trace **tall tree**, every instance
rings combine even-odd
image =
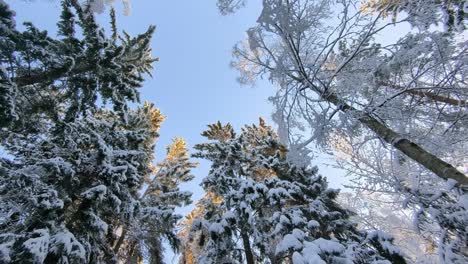
[[[428,151],[409,136],[397,131],[395,121],[389,110],[395,111],[394,106],[407,102],[401,98],[412,91],[435,89],[439,93],[452,93],[462,96],[466,95],[466,86],[459,76],[464,74],[467,68],[460,64],[464,61],[466,48],[463,44],[454,42],[444,33],[424,33],[407,36],[395,44],[383,47],[377,43],[372,43],[375,36],[391,24],[379,25],[380,16],[372,17],[355,8],[352,0],[333,5],[330,1],[272,1],[264,1],[262,13],[258,20],[258,26],[248,30],[248,44],[236,46],[234,53],[239,60],[236,65],[245,74],[241,77],[247,82],[259,74],[270,73],[271,80],[278,83],[281,87],[274,100],[280,111],[278,120],[297,118],[302,118],[310,122],[313,130],[318,127],[310,141],[324,139],[332,132],[356,127],[354,120],[370,130],[383,140],[443,179],[453,179],[462,184],[468,184],[468,178],[454,167]],[[336,28],[329,28],[328,20],[335,12],[340,15],[341,20]],[[445,115],[452,115],[465,109],[446,107],[438,112]],[[338,111],[347,116],[354,116],[349,123],[333,119]],[[448,48],[442,53],[436,53],[435,49],[442,46]],[[403,91],[395,92],[385,86],[400,87]],[[441,71],[434,65],[444,65],[448,71]],[[397,84],[387,84],[384,80],[397,80]],[[312,103],[323,108],[322,112],[316,109]],[[397,113],[407,117],[407,113],[400,111]]]
[[[188,199],[189,193],[176,194],[178,182],[190,179],[188,172],[192,163],[186,162],[182,141],[178,139],[177,147],[171,148],[174,162],[167,161],[169,170],[158,176],[167,179],[167,190],[175,195],[167,194],[159,202],[140,198],[141,189],[154,173],[154,146],[164,117],[150,102],[131,110],[128,103],[139,103],[139,91],[145,74],[150,74],[154,60],[151,54],[150,40],[155,28],[151,27],[144,33],[134,38],[125,33],[121,36],[117,33],[115,15],[111,13],[112,33],[109,38],[95,21],[89,5],[81,6],[77,0],[63,0],[61,17],[58,23],[59,37],[53,38],[30,23],[25,23],[26,28],[23,32],[16,29],[13,12],[4,1],[0,0],[0,113],[0,143],[8,155],[0,157],[0,263],[116,263],[119,257],[114,250],[119,238],[117,230],[130,223],[160,216],[160,212],[150,209],[156,206],[167,208],[166,216],[173,220],[173,207],[178,205],[177,199]],[[157,240],[170,230],[171,224],[162,231],[155,232],[153,238]],[[153,230],[149,223],[145,223],[149,233]]]
[[[276,109],[273,118],[279,125],[279,135],[290,148],[290,157],[301,163],[311,162],[307,155],[315,145],[332,153],[337,151],[336,144],[348,151],[344,167],[357,176],[355,187],[396,192],[406,196],[405,205],[411,205],[418,211],[420,227],[429,222],[440,226],[437,232],[442,261],[458,261],[468,258],[463,254],[468,235],[463,227],[467,223],[465,201],[468,179],[466,175],[467,139],[467,109],[466,62],[467,42],[458,33],[465,20],[452,24],[457,30],[445,31],[421,26],[419,31],[410,32],[395,41],[378,41],[380,32],[385,34],[390,28],[408,22],[412,25],[431,25],[439,21],[444,6],[432,4],[450,1],[418,1],[369,1],[390,5],[382,9],[366,9],[353,0],[337,1],[263,0],[263,9],[255,27],[247,30],[248,39],[234,47],[235,65],[241,72],[241,82],[251,82],[260,76],[266,76],[279,88],[271,99]],[[391,9],[419,15],[391,21],[382,19]],[[229,9],[230,1],[219,0],[225,11],[235,10],[239,5]],[[456,0],[447,7],[457,10]]]
[[[239,135],[235,134],[231,125],[213,124],[202,134],[213,141],[194,146],[200,151],[194,155],[212,161],[211,170],[202,183],[206,192],[222,198],[219,204],[213,204],[213,199],[205,199],[203,219],[192,222],[193,230],[207,230],[209,236],[205,242],[204,251],[199,258],[199,263],[290,263],[340,263],[345,259],[354,263],[368,263],[387,260],[393,263],[406,263],[397,248],[392,243],[392,238],[379,231],[363,232],[356,229],[356,225],[349,218],[352,213],[340,207],[335,201],[338,191],[328,188],[325,178],[317,174],[317,168],[295,166],[286,159],[287,149],[282,145],[273,129],[260,120],[260,125],[245,126]]]
[[[190,162],[186,142],[180,138],[175,138],[170,146],[167,147],[167,154],[164,160],[157,165],[155,174],[153,178],[149,180],[147,187],[140,199],[141,208],[136,218],[125,227],[114,249],[117,253],[119,250],[128,263],[134,263],[131,259],[143,259],[143,252],[146,252],[144,259],[150,263],[163,263],[164,250],[162,246],[162,238],[166,239],[169,243],[173,250],[177,252],[180,246],[180,242],[175,230],[177,222],[183,217],[175,212],[175,208],[191,204],[191,192],[183,191],[179,190],[179,185],[192,179],[191,169],[195,167],[196,163]]]
[[[180,249],[181,253],[179,260],[179,264],[198,264],[202,256],[206,251],[209,234],[208,230],[202,226],[198,226],[196,229],[192,229],[193,224],[202,220],[205,214],[209,211],[213,211],[223,201],[222,197],[217,196],[213,193],[206,193],[202,199],[195,204],[195,208],[191,211],[179,225],[181,228],[178,235],[181,240],[181,245]]]

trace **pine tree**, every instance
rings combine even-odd
[[[175,208],[191,204],[191,193],[179,190],[179,184],[190,181],[194,177],[191,173],[191,169],[196,167],[196,163],[190,162],[189,159],[188,149],[184,140],[180,138],[175,138],[170,146],[167,147],[167,154],[164,160],[157,165],[156,171],[153,179],[149,180],[147,188],[140,199],[141,203],[141,208],[136,219],[125,228],[125,236],[121,236],[115,250],[116,252],[121,251],[128,263],[132,263],[132,259],[142,258],[142,251],[146,252],[145,260],[151,263],[163,263],[163,251],[161,238],[166,238],[173,250],[178,251],[180,244],[179,239],[174,231],[177,223],[183,217],[175,212]]]
[[[16,90],[15,85],[8,77],[8,73],[4,67],[0,67],[0,128],[14,119],[17,118],[15,108],[15,96]],[[16,25],[14,18],[15,13],[9,9],[7,4],[2,0],[0,3],[0,56],[2,65],[8,62],[7,56],[4,56],[12,52],[8,47],[8,35],[14,34]]]
[[[112,104],[114,110],[123,116],[128,109],[127,102],[137,102],[139,98],[138,90],[143,80],[143,74],[149,73],[152,69],[152,63],[158,59],[152,58],[149,42],[155,29],[152,25],[146,32],[136,37],[131,37],[125,33],[123,37],[118,39],[106,37],[104,30],[98,26],[88,7],[81,7],[76,0],[63,0],[61,19],[58,24],[60,38],[52,39],[47,33],[36,28],[30,23],[25,23],[27,29],[23,32],[18,32],[13,25],[11,11],[2,11],[2,24],[1,61],[4,74],[3,84],[11,83],[9,89],[4,89],[11,92],[1,94],[1,98],[11,98],[9,104],[19,106],[15,108],[17,117],[23,122],[17,122],[13,125],[17,130],[26,129],[23,125],[31,121],[39,125],[50,120],[54,122],[70,121],[95,109],[98,98]],[[77,28],[81,29],[83,37],[79,39],[76,35]],[[47,115],[38,120],[38,115]],[[6,9],[6,4],[2,3],[2,9]]]
[[[223,198],[215,195],[214,193],[206,193],[202,199],[195,204],[195,208],[187,215],[186,215],[184,220],[178,225],[182,227],[178,234],[181,241],[180,249],[181,253],[179,259],[179,264],[194,264],[199,263],[200,258],[206,250],[209,233],[205,226],[199,224],[200,222],[208,211],[214,211],[223,202]],[[196,229],[191,229],[195,222],[198,225]]]
[[[36,145],[16,146],[18,162],[2,160],[3,175],[1,189],[3,208],[8,209],[6,217],[2,222],[1,246],[9,248],[7,254],[1,256],[4,261],[15,263],[105,263],[117,261],[112,251],[112,239],[113,227],[120,223],[126,223],[135,218],[139,211],[138,190],[141,186],[145,177],[151,173],[150,166],[153,159],[153,144],[157,133],[146,113],[152,109],[144,108],[128,113],[128,124],[123,123],[118,115],[108,110],[99,111],[92,115],[67,123],[62,132],[52,131]]]
[[[207,177],[203,180],[202,185],[206,192],[222,198],[221,202],[215,206],[212,199],[205,199],[203,218],[192,223],[192,232],[207,230],[209,236],[206,240],[203,253],[198,257],[198,263],[297,263],[342,263],[346,260],[350,263],[372,263],[386,260],[395,263],[406,263],[396,246],[392,244],[393,238],[379,231],[366,232],[357,230],[355,223],[350,220],[352,213],[340,207],[335,200],[339,191],[328,188],[326,179],[318,174],[315,167],[299,167],[287,161],[287,149],[282,145],[273,129],[260,120],[260,125],[245,126],[237,136],[230,125],[215,124],[202,134],[212,142],[194,146],[198,151],[194,156],[207,159],[212,162],[212,167]]]
[[[144,223],[147,234],[138,244],[150,245],[146,238],[155,239],[157,243],[171,232],[177,217],[174,213],[174,207],[188,201],[191,194],[178,191],[178,184],[191,178],[189,171],[194,165],[188,161],[182,140],[176,140],[175,148],[171,148],[171,161],[165,161],[166,169],[157,172],[152,164],[154,160],[154,147],[164,115],[150,102],[130,110],[129,103],[139,103],[138,89],[142,84],[144,74],[150,74],[154,60],[151,54],[150,40],[155,28],[151,27],[144,33],[134,38],[125,33],[121,37],[116,31],[115,13],[111,12],[112,34],[109,38],[95,21],[89,5],[82,6],[75,0],[63,0],[61,17],[58,23],[59,37],[54,39],[27,22],[25,31],[16,30],[13,12],[0,0],[0,143],[8,155],[0,159],[0,263],[114,263],[118,261],[119,230],[127,230],[132,222]],[[139,195],[142,189],[155,172],[157,181],[164,179],[165,193],[155,200],[150,195],[144,199]],[[156,232],[150,219],[160,217],[162,211],[171,222]],[[141,248],[127,247],[128,251]]]

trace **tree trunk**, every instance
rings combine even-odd
[[[141,255],[139,249],[136,247],[138,246],[135,241],[131,246],[125,264],[138,264],[142,263]]]
[[[118,254],[119,250],[123,243],[127,232],[126,228],[125,230],[124,228],[118,241],[114,248],[114,253],[117,254]]]
[[[404,87],[385,83],[381,83],[379,84],[390,88],[396,90],[404,91],[407,94],[415,95],[421,97],[423,97],[435,102],[439,102],[448,104],[453,106],[460,107],[464,107],[468,106],[468,101],[460,99],[456,99],[446,96],[439,95],[434,93],[430,92],[421,91],[413,89],[405,91],[407,89]]]
[[[459,171],[450,164],[442,160],[436,156],[430,153],[415,143],[397,133],[390,128],[380,122],[369,114],[362,111],[358,110],[342,101],[334,94],[327,94],[321,97],[333,104],[344,112],[352,112],[358,116],[358,120],[365,125],[386,142],[390,144],[405,154],[409,157],[440,177],[447,180],[450,179],[456,180],[461,185],[468,185],[468,177]]]
[[[127,233],[127,230],[123,224],[122,226],[123,232],[122,230],[121,236],[120,236],[118,241],[114,248],[114,253],[117,254],[118,254],[118,252],[123,243]],[[148,188],[142,196],[141,196],[140,200],[142,200],[147,194],[149,190]]]
[[[254,264],[254,258],[250,244],[249,238],[247,234],[243,232],[242,231],[241,236],[243,243],[245,253],[246,261],[247,264]]]

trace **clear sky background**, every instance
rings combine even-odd
[[[121,4],[116,0],[117,21],[120,30],[124,30],[133,35],[144,32],[149,25],[156,25],[157,29],[152,42],[153,55],[161,60],[156,63],[152,78],[148,77],[141,91],[141,100],[153,102],[168,118],[162,126],[156,152],[158,161],[164,157],[165,149],[173,137],[182,137],[186,139],[190,147],[205,140],[200,134],[208,124],[218,121],[229,122],[237,129],[246,124],[257,123],[260,116],[273,125],[270,116],[273,108],[266,99],[275,93],[273,86],[265,81],[257,83],[255,87],[243,87],[235,81],[238,73],[229,66],[232,57],[231,52],[233,45],[246,37],[245,30],[254,25],[261,9],[261,1],[249,1],[249,5],[232,16],[221,16],[217,9],[215,0],[132,0],[131,16],[124,16]],[[32,21],[38,28],[48,30],[52,37],[56,37],[56,26],[60,13],[60,0],[5,0],[17,14],[16,19],[18,26],[25,21]],[[198,200],[204,193],[198,185],[209,169],[209,162],[198,160],[200,166],[194,170],[195,180],[182,188],[194,192],[193,201]],[[320,168],[320,172],[328,178],[332,187],[340,187],[343,181],[342,172],[318,164]],[[108,14],[106,9],[106,13],[97,16],[102,26],[108,28]],[[178,210],[184,214],[190,211],[191,206]],[[171,254],[167,254],[167,263],[172,263]]]

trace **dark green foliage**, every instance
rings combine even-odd
[[[345,258],[350,263],[370,263],[388,260],[392,263],[406,263],[399,250],[393,243],[393,238],[379,231],[367,232],[358,230],[356,224],[350,219],[352,212],[342,208],[335,201],[339,191],[328,188],[325,178],[317,174],[317,169],[297,166],[287,160],[287,150],[280,142],[275,132],[261,120],[259,125],[245,126],[239,134],[235,135],[230,125],[212,124],[203,134],[212,142],[196,145],[197,152],[194,156],[209,159],[212,163],[210,174],[201,182],[208,195],[199,203],[203,213],[201,219],[194,220],[191,232],[193,238],[195,233],[208,233],[201,243],[203,250],[198,249],[194,243],[185,245],[185,258],[198,251],[196,257],[199,263],[267,263],[344,263]]]
[[[62,11],[58,25],[59,38],[53,38],[30,23],[25,23],[26,30],[18,31],[13,20],[14,13],[0,0],[0,145],[9,155],[0,158],[0,263],[116,263],[118,256],[115,247],[119,238],[116,229],[129,229],[130,223],[142,221],[142,216],[152,219],[162,216],[160,212],[145,210],[151,206],[157,206],[141,200],[139,193],[144,183],[154,171],[152,167],[154,145],[163,116],[151,103],[134,110],[129,109],[128,102],[139,102],[139,89],[143,81],[143,75],[149,73],[155,60],[151,55],[150,40],[155,28],[151,27],[141,35],[131,37],[125,33],[123,37],[118,36],[114,14],[112,14],[113,31],[111,38],[98,26],[91,11],[72,0],[62,0]],[[162,226],[153,227],[150,222],[145,223],[150,229],[154,245],[159,245]],[[165,213],[169,219],[178,219],[173,210],[179,203],[171,203]],[[174,224],[164,226],[164,232],[171,233]],[[182,193],[183,201],[189,201],[190,193]],[[108,102],[112,108],[99,107]],[[172,190],[177,190],[177,186],[172,186]]]
[[[143,80],[142,74],[147,73],[152,69],[151,64],[157,59],[151,58],[151,49],[149,43],[155,28],[151,26],[146,32],[134,38],[127,35],[118,43],[115,39],[117,33],[113,31],[113,37],[107,38],[103,30],[97,25],[93,15],[71,0],[64,0],[62,4],[62,11],[61,18],[58,24],[60,38],[54,39],[50,38],[45,31],[40,31],[29,23],[25,24],[27,28],[24,32],[19,32],[14,29],[10,18],[12,13],[7,10],[4,3],[1,10],[3,24],[1,28],[0,57],[6,76],[15,86],[17,97],[8,96],[8,91],[2,91],[2,98],[8,98],[22,108],[16,109],[19,119],[24,120],[35,115],[46,115],[56,122],[71,121],[88,111],[95,111],[98,98],[112,103],[114,110],[124,117],[127,106],[127,101],[139,102],[139,94],[138,90]],[[75,37],[75,33],[78,29],[83,34],[82,38]]]

